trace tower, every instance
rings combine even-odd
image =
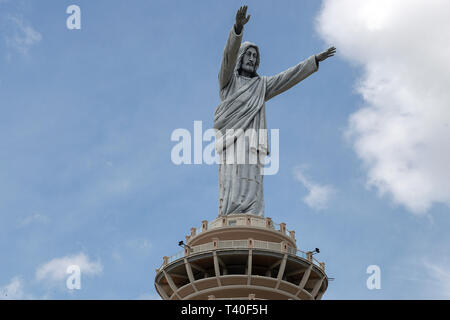
[[[155,285],[157,291],[164,300],[205,300],[209,299],[264,300],[308,300],[321,299],[328,286],[328,278],[325,272],[325,264],[316,260],[313,256],[313,252],[305,252],[298,249],[296,244],[295,231],[287,231],[285,223],[276,224],[271,219],[247,214],[234,214],[219,217],[213,221],[202,221],[201,228],[191,228],[190,235],[186,236],[184,251],[170,257],[165,256],[161,267],[156,270]]]

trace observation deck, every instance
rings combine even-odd
[[[309,300],[320,299],[328,287],[328,278],[325,272],[325,264],[314,259],[312,252],[298,250],[294,231],[287,231],[285,223],[275,224],[272,219],[245,214],[234,214],[220,217],[210,222],[203,220],[200,228],[191,228],[190,233],[186,238],[184,250],[172,256],[165,256],[161,267],[156,270],[155,285],[157,291],[164,300],[246,299],[254,299]]]

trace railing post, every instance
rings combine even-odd
[[[255,300],[255,294],[249,294],[248,300]]]
[[[169,261],[169,257],[168,256],[164,256],[163,259],[163,266],[166,266],[167,265]]]
[[[196,228],[194,227],[193,226],[190,230],[191,234],[190,233],[191,237],[192,237],[196,235]]]
[[[222,219],[222,227],[225,227],[227,224],[227,219],[228,218],[224,217]]]
[[[290,237],[294,242],[296,241],[295,236],[295,232],[296,231],[293,230],[289,231]]]
[[[271,228],[272,226],[272,219],[268,217],[266,217],[266,228]]]
[[[218,248],[219,242],[219,238],[212,238],[213,246],[213,250],[219,249]]]
[[[247,217],[247,225],[250,226],[251,226],[251,218],[249,217]]]
[[[286,232],[286,225],[283,221],[281,224],[280,222],[280,232],[283,234],[287,233]]]
[[[188,246],[185,246],[184,249],[184,255],[187,256],[190,254],[190,250]]]
[[[250,238],[248,240],[248,248],[254,248],[254,239]]]
[[[207,220],[203,220],[202,223],[202,232],[206,231],[208,228],[208,222]]]
[[[306,256],[308,261],[313,262],[313,255],[311,251],[307,251],[309,252],[306,252]]]
[[[281,244],[281,249],[283,253],[286,253],[288,250],[288,245],[286,241],[282,241]]]
[[[325,271],[325,263],[323,262],[321,262],[319,263],[321,268],[322,268],[323,271]]]

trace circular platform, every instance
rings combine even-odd
[[[220,222],[214,221],[206,225],[204,220],[200,233],[191,229],[191,235],[187,237],[187,245],[183,253],[172,257],[164,257],[163,266],[156,271],[155,286],[162,299],[169,300],[244,299],[269,299],[294,300],[305,299],[309,300],[321,298],[328,286],[328,279],[324,269],[324,264],[317,261],[313,258],[311,252],[302,252],[297,249],[293,232],[288,233],[285,229],[285,225],[281,224],[280,231],[273,228],[270,223],[264,224],[260,221],[250,221],[256,217],[242,215],[238,217],[228,217]],[[240,223],[235,219],[240,218]],[[231,225],[227,222],[232,221]]]

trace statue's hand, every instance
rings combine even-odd
[[[316,55],[316,58],[318,62],[323,61],[328,58],[332,56],[336,53],[336,49],[333,45],[333,47],[331,47],[325,51],[322,52]]]
[[[247,6],[243,6],[237,11],[236,16],[235,30],[237,34],[240,34],[244,25],[249,21],[250,17],[250,15],[249,14],[246,18],[247,7],[248,8]]]

